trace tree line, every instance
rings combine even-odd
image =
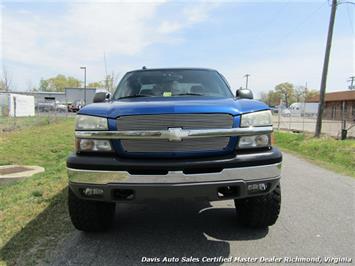
[[[29,91],[60,92],[62,92],[67,88],[73,88],[84,87],[83,81],[71,76],[68,76],[61,74],[56,75],[56,76],[45,79],[41,79],[38,86],[33,86],[32,82],[29,81],[29,83],[26,89]],[[105,89],[111,92],[115,90],[118,80],[118,75],[112,72],[112,74],[108,74],[103,80],[91,82],[86,85],[86,87],[91,88],[98,88]],[[15,86],[7,69],[4,67],[0,76],[0,91],[4,91],[6,92],[14,90]]]
[[[262,92],[260,100],[264,102],[270,106],[277,106],[281,103],[288,108],[292,103],[299,102],[303,102],[314,96],[320,94],[317,90],[307,88],[306,86],[294,86],[292,83],[286,82],[276,85],[274,89],[267,92]]]
[[[59,92],[63,92],[65,88],[73,88],[84,87],[83,82],[71,76],[66,76],[62,74],[58,74],[57,76],[46,79],[41,79],[39,84],[38,91]],[[100,88],[105,89],[111,92],[115,90],[116,85],[118,76],[113,73],[106,76],[104,80],[87,83],[85,87],[92,88]]]

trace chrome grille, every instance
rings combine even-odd
[[[162,114],[158,115],[141,115],[123,116],[117,119],[117,126],[118,130],[165,130],[169,128],[200,129],[217,128],[232,128],[233,124],[233,116],[226,114]],[[121,140],[121,144],[126,152],[183,152],[206,151],[221,151],[228,145],[229,137],[217,137],[213,138],[205,138],[184,140],[180,142],[172,142],[165,140]]]

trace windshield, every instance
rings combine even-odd
[[[200,96],[223,97],[234,97],[226,84],[222,79],[218,72],[209,70],[172,70],[166,69],[168,70],[158,70],[138,71],[130,72],[123,77],[112,99],[117,99],[129,97],[175,97],[182,96],[195,97]]]

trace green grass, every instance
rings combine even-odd
[[[275,139],[276,145],[285,150],[297,153],[325,167],[343,174],[355,177],[355,140],[353,139],[343,140],[343,141],[328,137],[314,138],[304,134],[285,132],[279,131],[281,132],[275,132]]]
[[[67,180],[65,164],[65,159],[72,150],[74,141],[73,137],[74,119],[62,119],[56,123],[26,128],[19,131],[0,133],[0,165],[12,164],[37,165],[44,167],[45,172],[15,183],[0,186],[0,264],[10,265],[17,264],[37,264],[39,259],[43,257],[44,252],[54,246],[61,237],[73,229],[67,213],[66,202],[66,194]]]

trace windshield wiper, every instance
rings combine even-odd
[[[150,97],[150,95],[136,94],[134,95],[125,96],[117,98],[117,100],[129,98],[133,98],[144,97]]]
[[[203,94],[193,93],[183,93],[179,94],[175,94],[178,96],[190,95],[193,96],[205,96]]]

